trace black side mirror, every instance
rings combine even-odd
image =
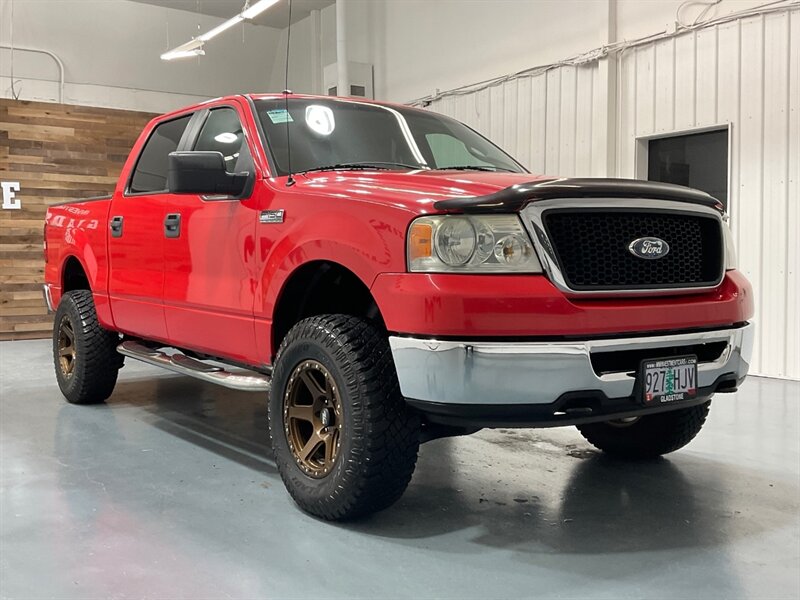
[[[250,180],[250,173],[230,173],[226,171],[223,155],[219,152],[213,151],[185,151],[169,153],[168,188],[170,193],[239,196],[243,194]]]

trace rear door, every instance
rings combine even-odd
[[[121,331],[150,339],[168,340],[162,297],[164,285],[164,222],[170,200],[167,189],[168,154],[181,148],[181,144],[187,137],[188,126],[193,115],[189,113],[157,124],[152,130],[137,159],[130,177],[122,191],[115,194],[111,204],[108,244],[110,265],[109,284],[109,296],[115,325]]]
[[[251,183],[242,197],[213,197],[191,194],[172,195],[167,216],[179,230],[164,239],[166,275],[163,295],[168,333],[174,345],[252,364],[257,356],[254,327],[253,310],[256,281],[255,235],[259,217],[253,184],[258,178],[252,152],[257,141],[249,139],[238,104],[225,104],[205,110],[198,118],[197,134],[187,149],[201,151],[216,151],[222,153],[229,173],[251,173]]]

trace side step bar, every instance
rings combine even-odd
[[[271,384],[270,377],[252,371],[240,374],[227,371],[221,367],[208,364],[179,353],[170,356],[165,353],[133,341],[125,341],[118,345],[117,350],[120,354],[178,373],[237,390],[260,392],[269,392]]]

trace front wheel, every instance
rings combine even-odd
[[[53,334],[53,351],[56,377],[60,389],[68,402],[75,404],[89,404],[102,402],[110,396],[115,386],[119,369],[123,366],[123,356],[116,351],[116,347],[119,342],[119,335],[102,328],[97,319],[92,293],[87,290],[74,290],[63,295],[55,315]]]
[[[584,438],[601,451],[620,458],[635,459],[652,458],[678,450],[687,444],[700,432],[708,414],[711,400],[702,404],[662,413],[635,418],[581,425],[577,426]]]
[[[306,319],[296,324],[286,336],[278,352],[269,401],[269,422],[275,461],[285,485],[296,503],[305,511],[327,520],[347,520],[384,509],[394,503],[404,492],[414,471],[419,445],[420,424],[417,416],[407,405],[400,393],[397,377],[386,335],[369,321],[345,315],[324,315]]]

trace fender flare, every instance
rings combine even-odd
[[[341,213],[331,211],[298,222],[278,240],[275,247],[270,250],[259,277],[260,288],[257,292],[255,314],[271,320],[275,306],[285,286],[296,270],[311,262],[320,261],[330,262],[351,271],[369,290],[380,272],[391,271],[391,261],[396,255],[390,246],[391,242],[375,223],[360,221]],[[338,239],[329,238],[331,231],[336,231]],[[342,240],[358,240],[357,244]]]

